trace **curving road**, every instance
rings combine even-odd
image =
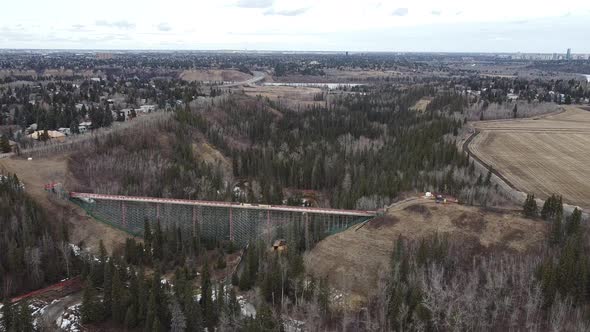
[[[257,71],[253,71],[254,77],[248,80],[239,82],[229,83],[216,86],[219,87],[233,87],[245,85],[248,85],[256,83],[262,80],[267,76],[264,72]]]
[[[42,316],[43,321],[50,323],[58,330],[60,330],[58,326],[61,325],[61,321],[57,322],[61,317],[67,308],[74,305],[78,304],[82,302],[82,298],[83,292],[79,290],[79,292],[71,294],[59,300],[49,304],[44,309]]]

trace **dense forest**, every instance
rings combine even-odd
[[[71,275],[76,275],[79,265],[70,247],[66,230],[57,231],[51,229],[51,224],[43,209],[39,206],[24,192],[23,187],[16,176],[10,175],[0,175],[0,252],[4,253],[0,257],[0,298],[7,298],[51,284]]]
[[[590,323],[584,312],[590,302],[587,288],[590,282],[587,233],[579,209],[565,217],[560,197],[552,196],[540,209],[528,199],[523,211],[536,222],[548,223],[550,230],[543,246],[527,253],[497,252],[456,242],[446,235],[435,235],[417,240],[395,239],[389,267],[380,274],[377,287],[370,297],[365,310],[357,311],[344,310],[333,303],[337,292],[323,279],[317,279],[307,273],[303,261],[305,246],[298,231],[294,228],[284,230],[290,246],[286,253],[269,250],[267,245],[261,242],[251,243],[244,254],[242,267],[223,279],[213,279],[214,272],[226,269],[224,257],[236,249],[226,243],[208,248],[196,239],[184,238],[177,229],[162,229],[158,223],[147,223],[143,244],[129,238],[123,253],[109,258],[103,247],[98,258],[86,261],[82,274],[87,281],[82,309],[82,319],[88,324],[107,322],[126,329],[138,328],[154,331],[200,331],[204,328],[237,331],[281,331],[287,326],[302,324],[309,330],[364,330],[368,331],[397,330],[566,330],[577,331],[586,330]],[[256,318],[242,310],[243,305],[238,294],[250,294],[249,299],[256,307]]]
[[[83,190],[109,193],[200,199],[233,200],[282,204],[289,189],[313,190],[326,197],[332,207],[374,209],[389,203],[402,192],[434,190],[457,196],[470,203],[490,202],[487,192],[495,192],[494,188],[488,187],[456,146],[457,135],[464,123],[453,114],[462,112],[467,102],[459,95],[452,95],[436,103],[441,106],[422,113],[409,109],[417,100],[433,91],[426,86],[405,90],[385,86],[369,93],[349,95],[323,107],[313,107],[303,112],[280,108],[270,101],[236,94],[217,98],[214,102],[175,111],[174,117],[152,126],[111,135],[72,157],[69,166]],[[222,153],[214,158],[205,158],[196,147],[206,143]],[[235,196],[234,185],[248,183],[240,196]],[[458,101],[461,107],[445,108]]]

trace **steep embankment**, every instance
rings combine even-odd
[[[69,201],[60,199],[55,195],[46,191],[44,187],[47,183],[55,182],[65,184],[67,189],[67,156],[57,156],[49,158],[36,158],[32,160],[20,159],[0,159],[0,168],[12,174],[16,174],[25,187],[26,192],[45,210],[54,229],[60,229],[62,221],[67,224],[71,242],[76,244],[83,242],[85,247],[98,250],[98,244],[101,239],[107,248],[111,250],[123,245],[129,235],[121,231],[98,222],[86,215],[85,211]]]

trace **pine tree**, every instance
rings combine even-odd
[[[137,312],[137,319],[138,325],[142,325],[145,321],[146,316],[148,309],[147,309],[149,297],[148,290],[146,282],[143,267],[141,265],[137,276],[138,278],[138,292],[137,305],[138,303]]]
[[[112,280],[112,293],[111,297],[112,299],[111,310],[111,314],[114,321],[119,323],[123,323],[125,316],[126,310],[125,312],[124,293],[124,287],[122,283],[118,269],[115,269]]]
[[[186,319],[187,331],[203,331],[203,321],[201,308],[198,302],[195,301],[192,286],[185,287],[185,292],[183,298],[184,311]]]
[[[212,286],[210,278],[210,273],[207,261],[206,260],[203,267],[201,277],[202,275],[201,295],[200,304],[203,311],[204,320],[206,327],[210,330],[212,330],[216,324],[216,318],[214,304],[212,298]]]
[[[125,315],[124,325],[127,330],[131,329],[137,326],[137,319],[136,310],[137,312],[135,305],[132,305],[128,307],[128,308]]]
[[[7,136],[6,135],[2,135],[1,137],[0,135],[0,152],[5,153],[9,153],[11,152],[11,148],[9,140]]]
[[[575,208],[572,214],[569,216],[568,221],[566,227],[566,235],[569,237],[579,233],[581,222],[582,216],[581,212],[582,211],[577,208]]]
[[[97,298],[96,291],[92,283],[92,279],[88,279],[86,283],[85,283],[82,302],[81,309],[81,318],[83,323],[90,323],[97,322],[101,320],[103,316],[102,306],[99,302]]]
[[[324,317],[328,317],[330,313],[330,308],[329,310],[330,302],[330,292],[327,279],[321,279],[320,282],[318,292],[318,297],[317,299],[320,309],[321,312]]]
[[[224,284],[222,283],[218,283],[216,289],[216,303],[215,307],[218,314],[226,310],[225,297],[226,297],[225,292]]]
[[[20,305],[19,307],[19,311],[17,324],[19,332],[31,332],[34,330],[32,314],[31,309],[30,309],[27,301],[23,301]]]
[[[171,319],[170,332],[180,332],[185,331],[186,327],[187,327],[186,322],[185,316],[182,311],[180,306],[176,298],[172,298],[170,305],[169,303],[169,308],[171,315]]]
[[[240,305],[237,299],[236,293],[233,287],[230,289],[229,296],[228,311],[231,317],[233,318],[237,318],[240,314]]]
[[[12,304],[9,298],[5,298],[2,309],[2,326],[4,327],[4,331],[12,331],[12,327],[13,327],[15,322],[14,318],[14,314]]]
[[[513,118],[517,118],[517,104],[515,104],[513,110]]]
[[[487,174],[484,184],[486,186],[490,186],[491,184],[491,179],[493,171],[493,169],[494,168],[490,167]]]
[[[150,294],[147,308],[147,312],[145,318],[145,331],[152,331],[154,322],[157,318],[158,309],[156,301],[156,297],[153,291]]]
[[[158,260],[162,259],[163,245],[163,236],[160,223],[159,220],[156,224],[156,226],[155,231],[153,235],[152,247],[153,257],[154,260]]]
[[[528,217],[536,217],[538,213],[538,209],[534,194],[528,194],[524,204],[523,207],[523,211],[525,216]]]
[[[562,242],[562,217],[559,215],[554,219],[551,230],[550,244],[554,246],[560,245]]]
[[[272,332],[279,331],[280,329],[279,323],[274,316],[270,307],[264,301],[261,306],[257,310],[257,314],[255,320],[256,331]]]
[[[161,323],[158,317],[159,316],[155,316],[152,326],[151,331],[154,332],[163,332],[163,330],[161,326]]]
[[[110,260],[105,264],[103,282],[103,299],[104,313],[107,318],[111,316],[112,308],[112,289],[113,269],[115,269],[112,260]]]

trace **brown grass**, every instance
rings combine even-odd
[[[52,194],[47,193],[44,189],[44,184],[52,182],[60,182],[67,186],[69,177],[67,173],[67,160],[65,156],[50,158],[29,160],[19,159],[0,159],[0,167],[11,173],[17,174],[20,180],[24,183],[26,192],[48,212],[49,220],[55,223],[54,229],[59,229],[61,221],[66,222],[70,235],[70,242],[77,244],[83,242],[85,247],[97,251],[99,242],[102,239],[109,252],[122,246],[129,235],[119,230],[97,221],[86,215],[85,211],[69,201],[58,199]]]
[[[375,289],[379,272],[387,269],[394,242],[400,236],[413,241],[439,234],[448,236],[451,243],[459,245],[474,253],[525,252],[538,249],[543,244],[547,230],[545,223],[524,218],[512,212],[496,212],[455,204],[436,204],[432,201],[417,199],[401,202],[402,208],[395,207],[389,210],[386,216],[378,218],[361,227],[355,227],[329,237],[318,243],[312,251],[305,256],[306,270],[319,277],[328,277],[332,285],[348,293],[366,297]]]
[[[180,73],[179,78],[183,80],[190,81],[224,82],[235,82],[250,80],[253,76],[236,70],[186,70]]]
[[[273,101],[289,107],[304,106],[323,105],[325,101],[314,101],[314,96],[317,94],[322,93],[322,89],[313,87],[274,86],[257,86],[253,87],[245,87],[243,90],[246,95],[254,97],[260,96],[263,98],[268,98]]]
[[[432,98],[430,97],[424,97],[419,100],[416,103],[411,109],[416,111],[419,112],[424,112],[432,100]]]
[[[216,149],[206,142],[201,142],[193,144],[195,152],[197,157],[202,160],[206,163],[213,165],[219,164],[224,170],[226,174],[232,174],[232,164],[230,160],[224,156],[220,151]]]
[[[535,119],[480,122],[474,125],[482,131],[470,144],[470,149],[484,162],[494,167],[519,190],[528,193],[533,193],[538,197],[544,199],[554,193],[563,195],[565,202],[590,209],[590,166],[590,113],[570,106],[566,112]]]

